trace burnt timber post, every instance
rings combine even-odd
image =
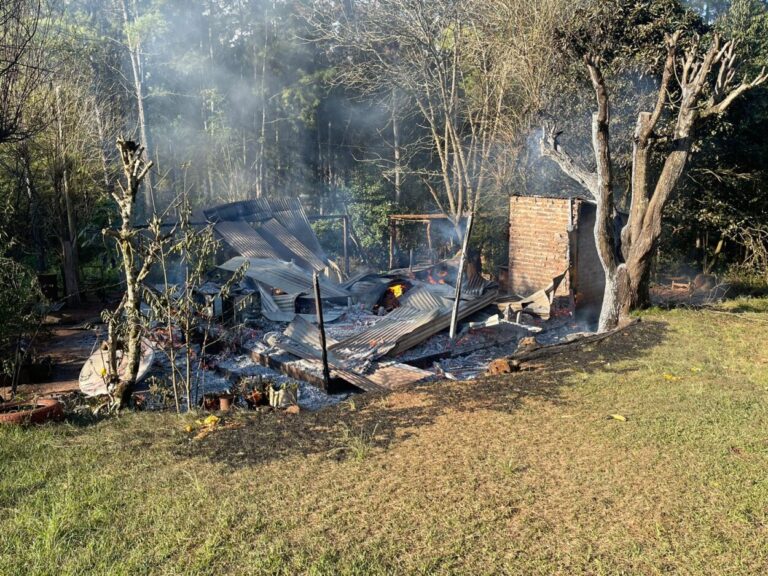
[[[326,392],[329,389],[330,377],[327,354],[326,336],[324,326],[323,313],[320,290],[319,278],[317,272],[313,272],[313,285],[315,298],[317,319],[320,336],[321,352],[321,356],[323,371],[323,381]]]
[[[396,237],[396,223],[394,219],[390,219],[389,232],[390,232],[389,247],[389,268],[391,271],[394,267],[394,256]]]
[[[349,220],[349,216],[345,215],[342,218],[343,246],[344,270],[346,276],[348,277],[350,273],[350,265],[348,249],[348,240],[349,232],[348,228]]]
[[[431,220],[426,220],[426,234],[428,246],[429,255],[430,263],[434,263],[435,259],[434,257],[432,240],[431,227]]]
[[[464,271],[466,267],[468,244],[471,233],[474,217],[474,212],[470,212],[467,221],[466,229],[463,240],[455,293],[455,300],[452,311],[449,335],[450,340],[455,340],[460,303],[462,282]]]

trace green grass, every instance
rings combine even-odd
[[[238,415],[242,427],[218,432],[196,443],[183,430],[191,418],[143,412],[92,424],[67,423],[34,428],[0,427],[0,574],[745,574],[768,574],[768,299],[732,301],[722,308],[737,315],[700,311],[649,311],[641,324],[609,340],[560,356],[538,370],[470,383],[439,382],[384,396],[366,396],[318,414]],[[610,413],[626,416],[625,422],[609,418]]]

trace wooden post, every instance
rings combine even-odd
[[[455,300],[452,311],[449,335],[450,340],[455,340],[460,302],[462,281],[466,263],[467,250],[473,222],[474,213],[471,212],[467,220],[466,229],[462,245],[457,281],[456,280]]]
[[[323,313],[320,291],[319,277],[316,271],[313,274],[313,283],[316,306],[316,313],[320,335],[321,353],[321,357],[323,369],[323,380],[326,392],[329,388],[330,376],[328,364],[326,338],[324,326]]]
[[[350,271],[350,264],[348,250],[348,238],[349,234],[348,227],[348,221],[349,217],[345,214],[342,218],[343,236],[343,247],[344,269],[345,275],[349,277]]]
[[[391,271],[394,267],[395,235],[396,237],[396,224],[394,220],[390,220],[389,230],[390,234],[389,245],[389,268]]]
[[[429,254],[430,263],[434,263],[434,258],[432,241],[431,228],[431,220],[427,220],[426,225],[426,232]]]

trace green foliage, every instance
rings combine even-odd
[[[359,237],[363,247],[378,266],[383,269],[387,264],[386,257],[389,238],[389,216],[396,211],[396,207],[389,197],[382,182],[362,178],[356,180],[349,190],[350,199],[349,208],[352,224]]]
[[[608,0],[596,2],[587,2],[581,7],[573,11],[571,20],[563,25],[559,34],[561,45],[564,52],[572,54],[578,60],[587,53],[602,58],[604,69],[622,72],[632,69],[642,73],[655,72],[661,55],[665,53],[664,36],[677,30],[701,33],[706,30],[699,15],[677,0],[642,0],[635,2],[627,2],[623,0]]]
[[[374,180],[370,175],[360,174],[351,183],[349,187],[337,191],[337,202],[341,213],[346,208],[350,217],[351,225],[372,265],[381,269],[387,268],[388,262],[389,216],[397,211],[382,180]],[[342,238],[340,221],[321,220],[312,224],[323,246],[336,259],[342,255]],[[350,242],[348,247],[351,257],[357,256],[354,244]]]
[[[19,364],[25,359],[26,350],[41,324],[44,311],[42,307],[43,297],[35,274],[28,268],[14,260],[0,254],[0,323],[0,374],[4,374],[12,378],[15,377]]]

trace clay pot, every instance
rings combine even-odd
[[[219,397],[219,409],[224,412],[226,412],[230,410],[232,404],[233,396],[229,395],[223,395]]]
[[[41,398],[39,399],[27,402],[22,401],[8,402],[0,404],[0,423],[7,424],[43,423],[48,420],[57,419],[61,417],[63,413],[63,408],[60,402],[51,398]]]

